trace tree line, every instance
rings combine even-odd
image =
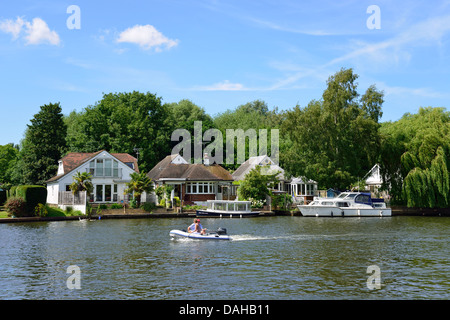
[[[183,128],[194,134],[194,121],[202,121],[202,131],[215,127],[222,131],[224,138],[226,129],[279,129],[280,137],[279,153],[280,165],[290,176],[303,176],[317,181],[321,189],[332,188],[346,190],[357,184],[375,164],[379,163],[384,180],[383,189],[388,190],[393,203],[424,207],[448,207],[450,199],[449,167],[450,155],[450,113],[443,108],[421,108],[417,114],[407,113],[398,121],[381,122],[384,94],[373,85],[363,93],[358,92],[357,75],[352,69],[341,69],[328,79],[322,97],[313,100],[304,107],[298,105],[288,110],[271,109],[264,101],[256,100],[215,115],[208,115],[204,109],[188,100],[182,100],[177,103],[163,103],[161,98],[152,93],[130,92],[104,94],[100,101],[81,110],[63,116],[60,103],[50,103],[40,107],[40,111],[30,120],[20,145],[8,144],[0,147],[0,181],[3,185],[42,184],[57,173],[57,161],[68,152],[95,152],[103,149],[113,152],[128,153],[138,157],[140,172],[147,172],[170,152],[177,142],[171,141],[171,134],[175,129]],[[231,171],[239,167],[238,163],[224,166]]]

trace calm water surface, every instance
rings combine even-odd
[[[193,219],[141,219],[0,224],[0,299],[450,299],[450,266],[449,259],[450,219],[442,217],[329,218],[277,217],[262,217],[245,219],[202,219],[203,226],[212,229],[224,226],[233,237],[233,241],[170,240],[169,230],[186,228]],[[81,271],[81,289],[68,290],[66,283],[69,275],[66,271],[69,265],[78,265]],[[369,290],[367,268],[372,265],[380,267],[381,289]]]

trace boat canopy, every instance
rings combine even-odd
[[[221,211],[230,211],[247,212],[251,211],[251,202],[249,201],[240,201],[220,200],[207,200],[207,206],[208,210]]]
[[[347,200],[354,200],[355,203],[359,203],[363,204],[372,205],[372,200],[371,195],[370,193],[354,192],[343,192],[337,197],[338,199]]]

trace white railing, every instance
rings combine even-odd
[[[122,172],[122,168],[114,169],[116,170],[111,170],[111,174],[106,176],[104,168],[101,175],[96,173],[98,172],[95,170],[91,170],[94,168],[86,168],[86,172],[92,174],[92,177],[109,177],[122,179],[123,174]]]

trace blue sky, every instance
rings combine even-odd
[[[213,115],[257,99],[266,101],[270,108],[291,109],[296,105],[305,106],[313,99],[320,99],[329,76],[343,68],[353,68],[358,75],[359,91],[361,95],[372,83],[385,93],[382,121],[397,120],[406,112],[416,113],[420,106],[447,107],[450,95],[450,1],[359,1],[353,0],[331,1],[270,1],[173,0],[123,1],[24,1],[1,1],[0,6],[0,145],[12,142],[19,143],[30,120],[43,104],[60,101],[64,114],[80,110],[101,100],[103,93],[136,91],[156,93],[165,103],[189,99]],[[369,29],[367,23],[375,12],[366,10],[372,4],[380,9],[380,29]],[[79,16],[73,16],[78,12],[67,9],[72,5],[79,7]],[[67,19],[71,25],[79,21],[79,28],[68,28]]]

